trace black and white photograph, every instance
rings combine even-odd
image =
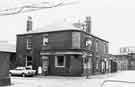
[[[135,0],[0,0],[0,87],[135,87],[135,27]]]

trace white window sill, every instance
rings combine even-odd
[[[65,68],[65,66],[54,66],[57,68]]]

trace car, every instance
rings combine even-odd
[[[9,70],[9,74],[12,75],[21,75],[23,77],[28,76],[32,76],[36,74],[36,70],[32,70],[32,68],[30,67],[16,67],[15,69],[11,70]]]

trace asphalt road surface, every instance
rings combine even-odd
[[[43,76],[27,77],[11,77],[11,81],[12,85],[8,86],[5,87],[135,87],[135,81],[134,74],[135,76],[135,71],[122,71],[124,72],[119,72],[111,74],[97,75],[93,76],[89,76],[89,79],[86,79],[86,77],[70,77],[54,76]]]

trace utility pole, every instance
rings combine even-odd
[[[86,65],[86,73],[83,74],[86,74],[86,78],[87,80],[89,76],[88,69],[88,58],[86,53],[84,52],[82,56],[84,59],[83,63],[85,67],[85,63]]]
[[[87,69],[86,71],[87,75],[86,73],[86,79],[90,78],[89,77],[89,72],[88,61],[89,60],[87,56],[86,59],[87,62],[86,65]]]

